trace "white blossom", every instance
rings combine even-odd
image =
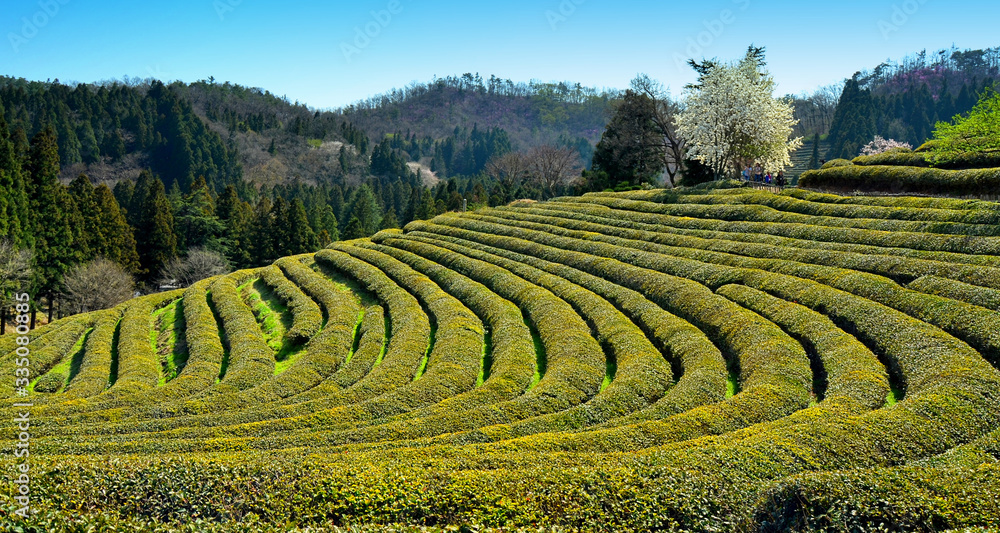
[[[901,142],[891,139],[886,139],[880,136],[876,135],[873,141],[872,141],[863,147],[860,155],[866,156],[877,155],[894,148],[904,148],[912,151],[912,145],[905,142]]]
[[[793,118],[794,108],[790,102],[772,97],[775,83],[758,58],[749,53],[744,59],[735,64],[714,63],[701,79],[700,85],[688,87],[685,91],[685,107],[676,118],[679,134],[688,141],[688,157],[699,160],[721,175],[734,175],[747,166],[758,164],[766,171],[774,173],[791,165],[790,153],[802,145],[802,137],[790,139],[793,127],[798,121]]]

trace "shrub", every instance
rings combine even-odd
[[[986,195],[995,194],[1000,188],[1000,168],[960,170],[949,170],[878,165],[872,166],[853,166],[846,167],[826,168],[816,171],[804,172],[799,183],[801,187],[812,188],[827,188],[841,190],[874,190],[913,193],[962,195]]]
[[[821,169],[827,169],[832,168],[849,166],[853,166],[853,162],[849,160],[845,159],[834,159],[829,161],[828,161],[822,165]],[[801,177],[800,182],[801,184]]]

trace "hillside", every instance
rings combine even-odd
[[[606,122],[614,93],[603,93],[575,84],[520,84],[492,79],[487,86],[473,76],[444,79],[425,85],[417,85],[335,111],[319,111],[260,89],[209,80],[166,85],[154,80],[71,85],[0,77],[0,110],[4,110],[11,130],[22,128],[28,140],[50,122],[59,134],[61,181],[67,183],[82,173],[112,188],[119,179],[135,180],[144,168],[162,176],[168,189],[177,181],[183,193],[201,175],[216,192],[245,178],[257,186],[295,183],[356,185],[374,173],[370,167],[371,150],[393,134],[412,144],[391,147],[405,162],[418,163],[436,173],[443,169],[471,175],[482,170],[485,160],[470,166],[451,158],[461,156],[464,145],[475,142],[474,131],[503,130],[508,140],[500,148],[526,150],[541,144],[567,145],[579,150],[582,162],[588,160]],[[436,157],[439,168],[429,168]]]
[[[98,523],[110,530],[321,531],[341,526],[479,527],[605,531],[642,530],[863,531],[889,524],[900,530],[942,530],[1000,525],[1000,402],[1000,203],[924,198],[856,198],[789,190],[784,193],[702,188],[585,195],[449,214],[256,268],[198,282],[187,289],[135,299],[113,309],[69,317],[30,333],[29,387],[18,392],[12,379],[0,383],[3,395],[31,401],[31,501],[47,524],[60,529]],[[14,375],[17,337],[0,337],[0,369]],[[0,524],[11,527],[16,484],[5,484]]]
[[[516,83],[491,76],[487,81],[478,75],[466,74],[460,77],[447,77],[425,84],[415,84],[336,110],[340,115],[363,130],[374,139],[397,132],[413,132],[421,137],[442,138],[453,134],[456,128],[470,129],[476,124],[480,129],[503,128],[517,149],[526,149],[542,144],[562,144],[584,139],[592,145],[597,143],[610,116],[612,101],[620,95],[616,92],[600,91],[569,82],[557,83]]]

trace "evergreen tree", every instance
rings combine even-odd
[[[174,220],[172,207],[166,195],[163,182],[155,178],[150,185],[140,213],[139,223],[137,228],[136,239],[141,265],[148,279],[153,279],[160,271],[164,265],[177,256],[177,238],[174,231]]]
[[[28,211],[26,186],[22,169],[22,162],[8,128],[4,115],[4,108],[0,105],[0,237],[6,237],[17,247],[25,245],[25,230],[29,222],[27,218]]]
[[[363,237],[369,236],[375,233],[380,226],[382,217],[381,212],[374,194],[371,188],[366,184],[359,189],[352,206],[351,213],[352,218],[357,218],[361,224]]]
[[[399,229],[399,224],[394,207],[390,207],[383,218],[380,225],[380,229],[384,230],[387,229]]]
[[[271,261],[283,256],[292,255],[290,244],[292,229],[287,226],[288,214],[290,206],[283,196],[278,195],[275,199],[271,210],[272,230],[270,237],[272,241],[272,248],[274,256]]]
[[[319,243],[316,235],[310,226],[305,208],[301,200],[295,198],[286,211],[286,218],[284,225],[288,236],[287,245],[287,255],[295,255],[305,253],[314,252],[319,248]]]
[[[656,105],[654,101],[644,94],[637,93],[629,89],[608,125],[595,150],[592,162],[592,169],[596,172],[605,172],[613,183],[624,182],[634,185],[645,183],[655,183],[656,177],[663,168],[663,158],[661,142],[655,121]],[[596,190],[600,185],[594,184],[588,189]]]
[[[59,154],[54,128],[46,127],[32,138],[27,170],[31,176],[31,195],[29,201],[34,218],[33,222],[34,250],[33,280],[36,291],[51,298],[60,291],[62,278],[69,269],[82,260],[74,240],[73,217],[75,206],[65,187],[59,183]]]
[[[217,201],[216,214],[226,228],[226,242],[227,256],[231,263],[240,267],[252,266],[249,231],[254,212],[252,207],[246,202],[241,199],[233,185],[228,185]]]
[[[812,170],[820,168],[820,150],[820,137],[819,133],[816,133],[813,140],[813,145],[812,154],[808,165],[808,169]]]
[[[351,240],[366,237],[363,226],[358,217],[352,216],[344,231],[344,240]]]
[[[199,177],[192,186],[191,192],[177,200],[171,200],[175,207],[175,226],[179,241],[178,244],[181,249],[204,248],[225,254],[224,237],[226,233],[226,226],[215,214],[216,206],[204,178]]]
[[[274,225],[272,219],[272,204],[268,196],[262,196],[255,207],[252,220],[249,228],[247,245],[252,266],[261,266],[272,262],[275,258],[273,235]]]
[[[96,256],[104,257],[117,263],[130,273],[135,274],[139,273],[141,269],[134,234],[112,192],[107,186],[102,184],[94,189],[94,199],[97,209],[98,224],[102,229],[103,241],[96,244],[94,251]]]
[[[82,230],[79,235],[80,241],[76,244],[84,261],[89,261],[98,255],[97,251],[105,240],[104,229],[101,225],[98,209],[94,193],[94,188],[89,178],[85,174],[81,174],[70,183],[69,190],[82,221]]]
[[[429,220],[435,216],[436,216],[436,204],[433,196],[430,190],[424,188],[421,193],[421,198],[420,203],[414,215],[414,220]]]
[[[151,189],[153,183],[156,179],[150,170],[146,169],[141,172],[137,180],[127,208],[126,214],[128,221],[133,227],[137,228],[140,224],[143,211],[143,207]]]

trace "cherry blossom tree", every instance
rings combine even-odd
[[[801,137],[791,138],[793,127],[797,122],[791,102],[773,97],[775,82],[764,66],[763,49],[751,46],[744,58],[736,63],[723,63],[713,60],[700,63],[690,62],[699,73],[699,82],[685,88],[684,107],[676,119],[678,134],[688,142],[687,156],[708,166],[715,172],[716,178],[736,174],[747,165],[760,164],[766,171],[775,172],[791,166],[790,153],[802,145]]]
[[[893,139],[886,139],[880,136],[876,135],[873,141],[872,141],[863,147],[860,155],[866,156],[877,155],[894,148],[902,148],[912,150],[912,145],[905,142],[900,142]]]

